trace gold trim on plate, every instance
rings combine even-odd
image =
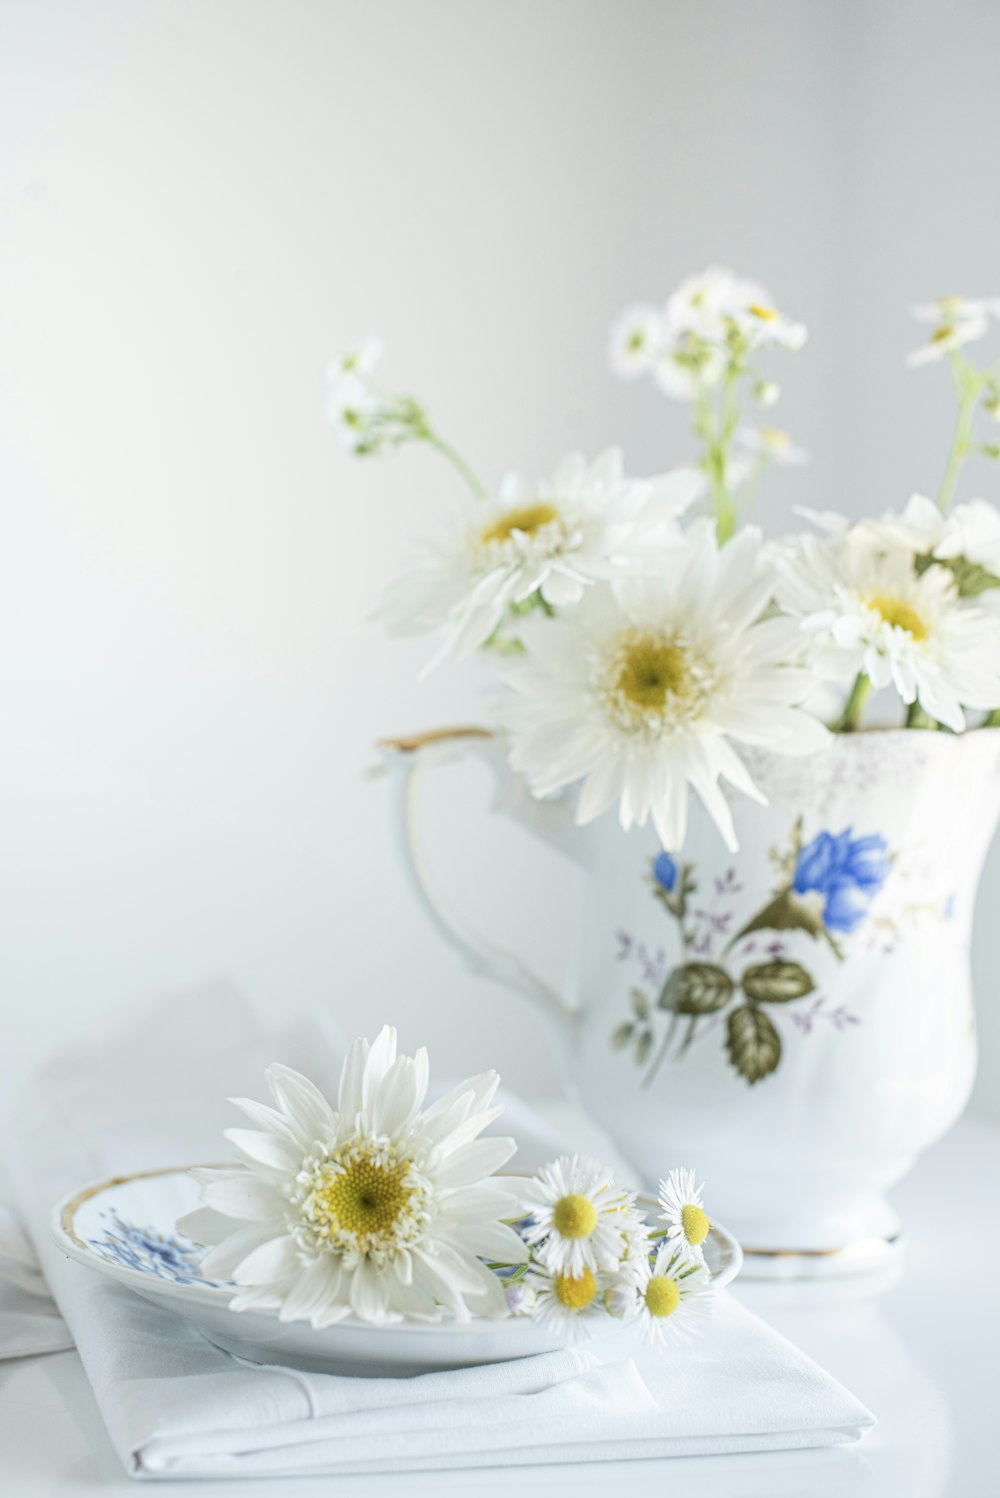
[[[401,737],[377,740],[378,747],[391,749],[404,753],[412,753],[428,745],[471,738],[484,739],[492,739],[494,735],[491,730],[477,726],[461,726],[457,727],[436,729]]]
[[[188,1174],[195,1169],[223,1167],[187,1166],[167,1167],[114,1176],[83,1189],[62,1207],[60,1215],[60,1226],[67,1236],[83,1249],[88,1245],[76,1233],[74,1225],[75,1214],[84,1203],[106,1190],[139,1180],[168,1175]]]

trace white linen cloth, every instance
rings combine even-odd
[[[139,1477],[227,1477],[408,1471],[830,1446],[855,1440],[874,1419],[847,1391],[723,1291],[707,1331],[694,1346],[659,1356],[647,1354],[619,1330],[605,1342],[501,1365],[400,1379],[348,1378],[245,1363],[209,1345],[192,1325],[63,1257],[47,1233],[52,1205],[78,1185],[110,1174],[220,1158],[220,1130],[233,1120],[226,1096],[261,1095],[263,1066],[275,1058],[299,1067],[335,1092],[337,1043],[320,1016],[268,1037],[244,1002],[222,985],[162,1004],[115,1037],[53,1058],[22,1090],[5,1132],[10,1180],[49,1284],[75,1338],[109,1433],[128,1471]],[[541,1128],[517,1160],[521,1169],[559,1147]],[[515,1102],[501,1122],[523,1141],[529,1132],[530,1112]]]
[[[0,1360],[65,1350],[74,1346],[72,1336],[49,1293],[32,1246],[9,1208],[0,1203]]]

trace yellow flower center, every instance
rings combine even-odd
[[[597,1290],[595,1278],[591,1270],[587,1267],[581,1275],[575,1277],[562,1274],[556,1276],[554,1286],[556,1298],[565,1307],[572,1310],[582,1310],[589,1306],[595,1297]]]
[[[765,446],[775,451],[784,451],[791,445],[791,439],[788,433],[782,430],[771,427],[761,427],[760,432],[760,437]]]
[[[939,344],[945,342],[953,335],[954,329],[952,324],[948,323],[935,328],[931,333],[928,340],[932,344]]]
[[[350,1164],[342,1171],[331,1176],[328,1183],[316,1187],[310,1198],[313,1219],[320,1223],[326,1223],[358,1236],[383,1238],[389,1235],[410,1195],[403,1180],[407,1172],[407,1162],[399,1161],[386,1165],[362,1158]]]
[[[627,345],[630,352],[637,353],[645,347],[646,341],[645,335],[641,330],[636,329],[629,336]]]
[[[328,1154],[324,1152],[304,1160],[289,1202],[295,1214],[291,1232],[306,1252],[330,1251],[353,1256],[370,1255],[379,1267],[393,1258],[397,1251],[420,1240],[426,1230],[430,1205],[428,1188],[412,1160],[399,1155],[388,1139],[361,1135]]]
[[[699,1246],[706,1238],[710,1229],[710,1222],[704,1211],[698,1206],[694,1204],[685,1204],[681,1211],[681,1225],[685,1238],[692,1246]]]
[[[778,313],[775,309],[765,305],[754,303],[747,306],[747,311],[752,315],[762,321],[769,322],[778,320]]]
[[[646,1307],[652,1316],[662,1318],[672,1315],[680,1303],[680,1289],[676,1281],[665,1276],[654,1275],[650,1279],[645,1290],[644,1298]]]
[[[874,609],[881,617],[884,622],[908,632],[916,642],[927,639],[929,632],[925,623],[915,608],[905,600],[895,596],[882,594],[872,594],[867,600],[868,606]]]
[[[690,688],[690,674],[687,655],[683,647],[673,641],[649,635],[636,636],[627,644],[623,652],[615,684],[618,695],[634,707],[654,712],[662,711],[669,696],[684,696]]]
[[[515,530],[529,535],[559,519],[559,512],[553,504],[545,502],[540,502],[513,508],[503,515],[484,531],[481,538],[484,543],[506,541]]]
[[[557,1232],[563,1237],[569,1239],[578,1239],[590,1236],[597,1225],[598,1213],[593,1203],[585,1196],[573,1193],[562,1197],[555,1205],[553,1212],[553,1224]]]

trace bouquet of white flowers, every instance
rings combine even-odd
[[[266,1071],[273,1107],[251,1099],[233,1099],[256,1127],[227,1130],[238,1157],[233,1167],[197,1169],[204,1204],[180,1220],[179,1230],[207,1248],[200,1272],[233,1285],[230,1309],[273,1312],[284,1322],[307,1321],[318,1330],[353,1317],[377,1326],[524,1315],[555,1322],[570,1335],[603,1316],[636,1323],[652,1346],[689,1341],[711,1305],[711,1276],[703,1249],[712,1229],[693,1170],[673,1170],[660,1184],[658,1223],[650,1223],[635,1194],[617,1187],[609,1168],[585,1156],[560,1157],[531,1177],[498,1174],[517,1149],[511,1137],[480,1137],[503,1110],[492,1102],[500,1079],[492,1070],[463,1082],[426,1106],[429,1072],[427,1052],[399,1056],[395,1029],[385,1026],[372,1043],[358,1038],[347,1052],[335,1105],[306,1077],[276,1063]]]
[[[691,403],[698,452],[691,463],[649,479],[629,478],[617,449],[590,461],[572,453],[541,482],[510,474],[492,491],[436,431],[419,401],[384,391],[375,374],[379,348],[372,343],[330,369],[328,412],[346,446],[357,455],[385,454],[409,442],[428,442],[455,466],[472,493],[414,572],[389,589],[380,616],[395,631],[435,631],[441,639],[430,664],[481,648],[495,653],[504,690],[499,709],[512,763],[539,798],[578,785],[577,820],[584,824],[616,805],[623,828],[652,821],[666,849],[676,853],[685,839],[689,786],[699,795],[730,848],[737,842],[721,780],[762,801],[738,749],[744,744],[800,756],[822,747],[828,733],[857,731],[871,687],[896,690],[909,728],[961,732],[969,726],[1000,725],[1000,511],[982,498],[951,508],[962,461],[973,449],[1000,457],[1000,445],[973,442],[975,418],[1000,418],[1000,363],[981,369],[964,352],[1000,318],[1000,301],[950,297],[914,310],[932,329],[910,364],[949,359],[960,411],[937,503],[916,494],[901,511],[851,523],[841,515],[800,510],[811,532],[766,542],[757,528],[742,523],[749,501],[769,465],[802,463],[806,455],[775,427],[748,425],[747,404],[770,408],[781,394],[761,361],[802,348],[807,330],[778,311],[764,287],[717,267],[682,283],[663,307],[631,307],[612,330],[611,367],[625,379],[648,374],[669,397]],[[838,705],[827,724],[818,704]]]

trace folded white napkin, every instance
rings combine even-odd
[[[73,1346],[72,1336],[50,1295],[31,1244],[9,1208],[0,1203],[0,1360],[65,1350]]]
[[[141,1477],[223,1477],[417,1470],[830,1446],[856,1439],[873,1418],[847,1391],[723,1292],[708,1331],[693,1347],[655,1357],[645,1353],[619,1327],[602,1343],[508,1364],[401,1379],[354,1379],[242,1363],[206,1342],[188,1321],[153,1306],[61,1255],[47,1233],[53,1202],[89,1178],[219,1157],[219,1132],[230,1121],[225,1096],[260,1093],[264,1064],[278,1057],[335,1088],[337,1044],[321,1020],[299,1023],[275,1037],[263,1034],[251,1011],[228,990],[219,988],[173,1000],[111,1040],[51,1060],[22,1093],[7,1131],[10,1178],[48,1280],[78,1346],[108,1430],[128,1470]],[[552,1153],[554,1141],[544,1137],[519,1165]],[[513,1132],[524,1138],[529,1118],[522,1105]]]

